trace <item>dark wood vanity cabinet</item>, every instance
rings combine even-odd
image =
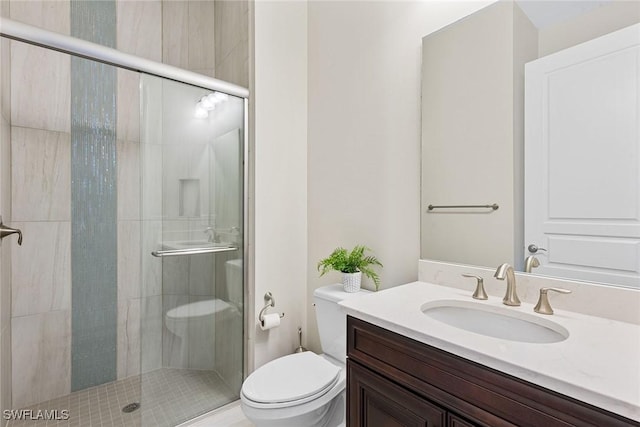
[[[347,316],[347,427],[461,427],[484,426],[488,427],[519,426],[523,427],[588,426],[597,427],[640,426],[638,422],[617,415],[459,357],[355,318]]]

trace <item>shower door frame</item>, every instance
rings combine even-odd
[[[0,17],[0,36],[33,45],[129,70],[171,80],[238,97],[244,99],[243,162],[243,323],[243,380],[252,368],[252,362],[249,356],[252,344],[252,323],[254,308],[250,301],[251,293],[249,283],[249,238],[251,234],[249,216],[250,211],[249,204],[250,177],[249,168],[249,89],[237,85],[165,64],[131,55],[105,46],[53,32],[5,18]]]

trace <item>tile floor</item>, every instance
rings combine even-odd
[[[141,427],[169,427],[177,425],[237,399],[237,394],[230,390],[217,374],[209,371],[163,368],[140,376],[132,377],[73,393],[63,397],[38,404],[24,409],[31,410],[34,418],[38,414],[37,410],[68,410],[69,420],[32,420],[10,421],[6,423],[6,427]],[[141,408],[129,414],[121,412],[123,407],[133,402],[141,402]],[[229,424],[234,427],[252,426],[250,424]],[[212,426],[215,424],[198,424],[198,427]],[[207,421],[204,417],[198,421]],[[216,427],[223,424],[215,423]]]
[[[180,427],[255,427],[254,424],[247,420],[241,410],[239,401],[235,401],[218,410],[214,411],[210,414],[206,414],[193,420],[180,425]]]

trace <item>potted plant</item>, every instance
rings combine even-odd
[[[317,268],[321,276],[332,270],[343,272],[342,283],[346,292],[358,292],[361,287],[361,278],[363,274],[373,280],[376,291],[379,289],[380,280],[376,272],[372,270],[371,266],[383,266],[375,256],[371,255],[365,256],[365,252],[370,249],[361,245],[356,245],[351,252],[341,247],[336,248],[328,257],[319,261]]]

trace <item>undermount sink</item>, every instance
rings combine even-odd
[[[471,332],[500,339],[530,343],[553,343],[566,340],[569,336],[569,332],[563,327],[552,321],[511,309],[492,306],[479,303],[454,300],[440,300],[427,303],[421,307],[421,311],[428,317],[451,326]]]

